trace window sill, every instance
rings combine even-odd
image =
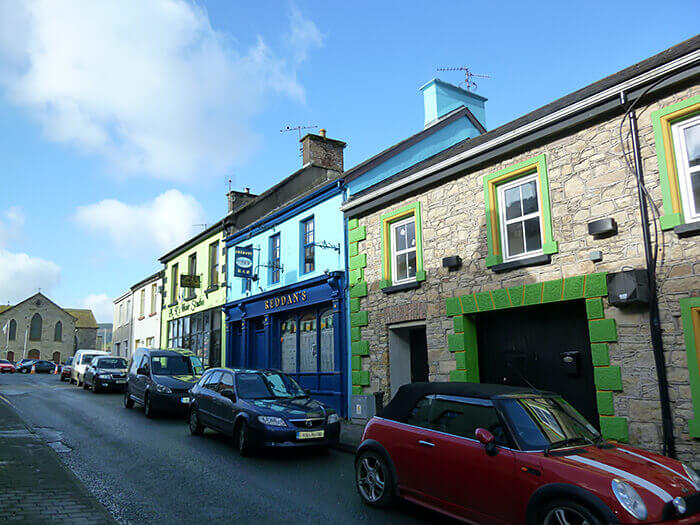
[[[535,256],[502,263],[491,266],[490,269],[495,273],[501,273],[512,270],[525,267],[542,265],[551,263],[551,254],[543,254]]]
[[[194,296],[184,298],[185,303],[186,302],[196,299],[197,296],[196,295],[192,295]]]
[[[153,316],[157,315],[157,312],[153,312],[149,314],[149,317],[153,317]]]
[[[219,285],[217,284],[216,284],[209,287],[205,290],[205,293],[210,293],[219,289]]]
[[[700,234],[700,221],[695,221],[697,222],[688,223],[676,226],[673,229],[677,236],[681,238],[694,236]]]
[[[174,303],[170,303],[168,306],[168,307],[172,307],[177,305],[178,303],[176,302],[172,302]]]
[[[382,292],[386,294],[390,294],[409,290],[418,289],[421,285],[421,281],[413,281],[411,282],[403,283],[382,288]]]
[[[145,319],[145,316],[141,315],[143,316],[140,316],[136,319],[140,321]]]

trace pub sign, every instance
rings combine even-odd
[[[253,250],[252,246],[246,247],[240,247],[236,246],[234,250],[234,277],[252,278],[253,273]]]

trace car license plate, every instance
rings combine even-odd
[[[189,404],[190,400],[190,398],[188,397],[182,397],[180,401],[184,404]]]
[[[306,439],[323,438],[324,436],[324,430],[320,430],[316,431],[298,431],[297,434],[297,439]]]
[[[114,381],[118,384],[122,384],[126,383],[126,379],[117,379]]]

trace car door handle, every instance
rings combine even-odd
[[[422,440],[419,440],[418,443],[423,446],[431,447],[435,447],[435,445],[434,443]]]

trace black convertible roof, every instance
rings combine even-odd
[[[431,394],[461,396],[474,398],[487,399],[502,397],[526,395],[556,395],[550,392],[535,390],[531,388],[494,384],[462,382],[419,382],[401,386],[394,397],[381,413],[381,417],[398,421],[405,420],[410,412],[421,398]]]

